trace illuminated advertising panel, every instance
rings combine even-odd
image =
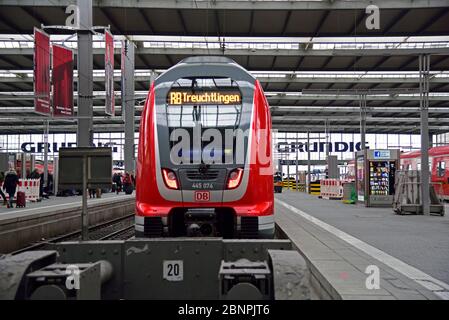
[[[55,117],[66,116],[73,116],[73,68],[74,64],[73,51],[62,46],[55,45],[52,47],[53,57],[53,67],[52,71],[53,91],[53,114]]]

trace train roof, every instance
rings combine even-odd
[[[445,145],[447,146],[442,146],[430,148],[429,151],[429,156],[434,156],[449,155],[449,145]],[[421,154],[421,152],[419,151],[415,151],[411,152],[403,153],[401,156],[402,159],[413,158],[419,157]]]
[[[401,159],[415,158],[421,155],[420,151],[412,151],[410,152],[406,152],[401,154]]]
[[[182,60],[177,64],[184,64],[182,63],[191,64],[237,64],[235,61],[230,58],[222,56],[192,56],[194,57],[189,57]]]
[[[448,155],[449,155],[449,145],[445,146],[443,146],[431,148],[429,151],[429,155],[431,156]]]
[[[181,78],[194,77],[228,77],[238,81],[247,81],[253,84],[256,80],[255,77],[250,74],[247,70],[242,67],[233,60],[224,56],[192,56],[184,59],[160,75],[155,81],[155,85],[158,85],[164,82],[175,81]]]

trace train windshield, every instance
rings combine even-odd
[[[240,122],[242,107],[241,95],[237,85],[232,79],[226,78],[183,78],[175,82],[168,94],[167,101],[167,108],[168,126],[172,128],[192,128],[200,125],[204,128],[237,128]]]
[[[189,152],[192,157],[196,153],[203,152],[205,147],[211,142],[206,140],[201,142],[201,150],[196,150],[194,146],[196,145],[193,140],[193,130],[200,128],[202,133],[206,130],[213,128],[220,132],[221,136],[223,137],[221,145],[212,149],[209,156],[213,157],[217,155],[224,161],[225,154],[231,152],[225,146],[226,130],[235,130],[239,128],[241,124],[242,112],[242,96],[237,83],[229,78],[183,78],[174,82],[167,96],[166,110],[167,122],[170,134],[173,130],[182,128],[188,131],[192,139],[190,145],[192,146],[190,150],[179,150],[185,157]],[[171,141],[171,145],[177,142]],[[235,147],[235,140],[233,144]]]

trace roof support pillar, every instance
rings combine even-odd
[[[421,193],[421,200],[423,208],[423,215],[430,215],[430,196],[429,165],[429,125],[428,121],[429,113],[429,91],[430,69],[430,55],[420,55],[419,57],[420,95],[421,123],[421,186],[422,184]]]
[[[362,94],[359,98],[360,114],[360,127],[361,145],[361,149],[362,151],[366,149],[366,119],[367,109],[366,94]]]
[[[123,100],[122,103],[122,117],[124,117],[125,129],[124,161],[125,172],[133,172],[135,169],[135,143],[134,139],[135,129],[135,109],[134,86],[135,82],[134,80],[135,66],[134,43],[129,41],[122,42],[126,47],[124,59],[124,71],[123,69],[124,75],[122,75],[124,88],[122,87]]]
[[[310,145],[311,147],[310,140],[310,133],[308,130],[307,135],[307,184],[306,189],[308,194],[310,194],[311,172],[311,158]]]
[[[93,145],[93,61],[92,20],[92,0],[78,0],[77,3],[79,10],[79,31],[77,32],[78,40],[78,98],[78,113],[77,144],[78,147],[88,147]]]

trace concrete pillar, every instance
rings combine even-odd
[[[361,95],[359,99],[360,113],[360,127],[361,145],[361,149],[362,151],[366,149],[366,95]]]
[[[423,208],[423,215],[430,215],[430,194],[429,187],[430,189],[429,176],[429,132],[428,121],[429,113],[428,109],[429,105],[429,89],[430,55],[420,55],[419,58],[420,94],[421,124],[421,182],[422,188],[421,193],[422,193],[421,197]]]
[[[48,186],[48,148],[49,146],[48,142],[49,128],[49,122],[47,119],[45,122],[44,141],[44,180],[43,184],[44,186]]]
[[[296,191],[299,191],[299,185],[298,178],[299,180],[298,171],[298,164],[299,160],[298,141],[298,132],[296,132],[296,149],[295,147],[296,155],[296,161],[295,165],[296,175],[295,173],[296,179]]]
[[[22,179],[26,179],[26,168],[27,154],[23,152],[21,153],[20,154],[21,160],[20,175]]]
[[[134,87],[135,83],[134,78],[135,67],[134,56],[134,43],[129,41],[122,42],[127,46],[125,52],[126,53],[124,61],[124,80],[125,92],[123,92],[124,102],[122,102],[122,110],[125,126],[124,162],[125,172],[131,172],[135,170],[135,154],[134,150],[135,122],[135,110]]]
[[[79,9],[79,19],[80,29],[77,33],[78,37],[78,52],[77,56],[78,72],[78,114],[77,145],[79,147],[87,147],[92,146],[93,142],[93,63],[92,34],[91,30],[92,26],[92,0],[78,0],[77,2]]]
[[[311,174],[311,161],[310,142],[310,132],[307,132],[307,171],[307,192],[310,193]]]
[[[33,154],[31,154],[30,157],[30,171],[32,172],[35,168],[35,164],[36,156]]]

